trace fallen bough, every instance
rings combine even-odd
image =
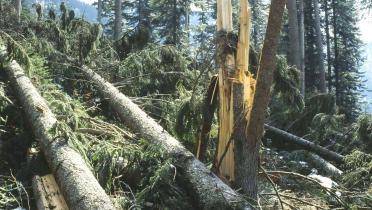
[[[174,158],[178,169],[185,179],[185,187],[189,187],[189,190],[201,209],[251,209],[251,205],[241,196],[224,183],[198,160],[193,155],[193,154],[183,147],[181,143],[173,137],[127,97],[111,84],[103,79],[102,77],[86,66],[82,66],[81,70],[87,78],[90,81],[95,85],[101,94],[118,114],[125,125],[129,127],[141,137],[151,143],[159,145],[167,154],[170,158]]]
[[[108,195],[107,195],[85,163],[82,157],[74,150],[68,146],[65,138],[55,136],[55,131],[57,127],[57,120],[47,105],[46,101],[43,99],[24,72],[20,65],[15,61],[11,61],[5,68],[20,102],[24,109],[26,115],[34,132],[36,138],[40,144],[47,160],[50,168],[54,174],[64,196],[68,204],[70,209],[79,209],[83,210],[98,209],[104,209],[106,210],[115,209]],[[5,49],[0,47],[0,60],[4,61],[8,57]]]
[[[337,162],[338,163],[343,163],[344,161],[344,156],[341,155],[335,152],[329,150],[312,142],[309,141],[282,130],[271,126],[266,124],[265,127],[266,132],[265,134],[265,138],[269,138],[276,141],[280,141],[281,145],[286,143],[295,145],[299,147],[308,151],[310,151],[328,160]]]

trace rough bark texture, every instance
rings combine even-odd
[[[262,52],[257,78],[256,89],[254,96],[253,105],[248,120],[248,124],[246,129],[248,144],[248,148],[245,149],[250,152],[246,154],[249,161],[249,165],[245,166],[249,168],[249,176],[245,178],[250,181],[244,186],[242,186],[245,192],[251,198],[255,200],[257,199],[257,179],[259,159],[259,150],[264,129],[264,124],[266,111],[270,98],[270,89],[272,85],[274,72],[276,65],[276,55],[284,10],[286,0],[273,0],[271,3],[267,29]]]
[[[238,187],[243,189],[243,192],[250,192],[250,188],[252,167],[253,166],[251,156],[247,155],[252,151],[247,150],[250,148],[250,144],[246,130],[248,124],[249,116],[252,106],[254,95],[256,82],[251,74],[248,73],[249,67],[250,40],[251,20],[250,8],[247,0],[241,0],[240,3],[241,8],[240,17],[240,29],[236,60],[236,75],[235,79],[232,83],[231,91],[232,93],[232,120],[232,134],[231,138],[234,142],[235,178],[235,182]]]
[[[329,150],[314,143],[292,134],[271,126],[267,125],[265,125],[266,132],[265,137],[269,138],[276,141],[280,141],[283,144],[287,143],[296,145],[303,149],[313,152],[328,160],[337,162],[338,163],[343,163],[344,156]]]
[[[103,98],[107,99],[112,108],[118,113],[122,121],[141,137],[151,143],[159,145],[169,157],[174,158],[178,169],[181,174],[185,177],[186,185],[189,189],[190,193],[198,203],[200,209],[251,209],[250,205],[241,197],[209,170],[187,150],[183,147],[181,143],[173,137],[127,97],[112,85],[86,66],[83,66],[81,69],[89,81],[93,82],[100,92]]]
[[[314,3],[315,23],[316,34],[317,42],[317,52],[319,64],[318,63],[319,71],[319,90],[321,93],[325,93],[327,92],[326,83],[326,77],[324,64],[323,53],[323,43],[321,27],[320,18],[320,13],[319,4],[318,0],[314,0],[313,3]]]
[[[244,103],[244,85],[240,83],[233,83],[232,90],[234,98],[233,99],[234,121],[232,138],[235,144],[234,143],[235,172],[235,182],[238,187],[242,187],[244,191],[246,186],[249,186],[250,179],[250,173],[252,170],[251,166],[252,166],[251,160],[249,155],[249,145],[247,145],[246,130],[246,125],[248,124],[245,112],[244,111],[245,104]]]
[[[86,210],[95,209],[114,209],[110,199],[97,181],[80,155],[74,150],[67,145],[66,139],[53,137],[53,130],[56,125],[57,121],[54,115],[48,107],[46,102],[37,91],[29,79],[25,74],[23,70],[16,61],[12,61],[6,68],[7,73],[14,88],[20,102],[30,123],[35,135],[41,146],[50,168],[55,176],[58,183],[71,210],[72,209],[82,209]],[[0,49],[0,59],[4,61],[7,57],[6,49]]]
[[[115,41],[119,39],[120,39],[121,34],[122,30],[122,0],[115,0],[115,12],[114,29],[114,37],[113,37]]]

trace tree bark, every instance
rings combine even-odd
[[[200,161],[205,161],[209,142],[209,138],[215,112],[216,112],[217,108],[218,80],[218,76],[213,76],[212,79],[206,95],[204,99],[203,110],[203,114],[202,118],[203,122],[201,128],[196,151],[197,157]]]
[[[332,164],[319,156],[311,153],[312,154],[308,154],[308,155],[310,162],[318,168],[322,169],[325,173],[326,176],[340,176],[344,173],[342,171]]]
[[[115,0],[115,12],[114,29],[114,41],[120,39],[122,31],[122,0]]]
[[[142,138],[154,144],[158,145],[162,148],[169,158],[174,158],[178,171],[185,179],[185,185],[198,204],[200,209],[251,209],[250,205],[239,195],[212,173],[198,160],[187,150],[182,146],[180,142],[173,137],[158,124],[127,97],[112,85],[86,66],[82,66],[81,70],[88,80],[92,82],[97,87],[103,98],[107,99],[112,108],[117,112],[122,121]]]
[[[270,89],[272,85],[274,72],[276,65],[276,55],[280,33],[282,26],[282,21],[286,0],[273,0],[271,3],[267,28],[257,77],[256,89],[255,91],[252,108],[248,116],[248,124],[246,128],[247,141],[248,148],[244,148],[248,151],[246,166],[249,170],[248,174],[250,175],[245,178],[247,180],[246,184],[242,187],[249,197],[255,200],[257,199],[257,179],[259,159],[259,150],[264,129],[264,124],[266,112],[270,98]]]
[[[299,37],[300,45],[299,43],[300,49],[300,59],[301,65],[300,70],[301,74],[300,89],[302,96],[305,97],[306,87],[306,83],[305,74],[306,76],[305,69],[305,38],[304,19],[304,5],[303,0],[299,0]]]
[[[325,93],[327,92],[326,83],[326,77],[324,64],[323,53],[323,42],[321,28],[320,17],[320,13],[319,4],[318,0],[314,0],[313,3],[314,3],[315,23],[316,34],[317,42],[317,52],[319,64],[319,77],[320,75],[319,82],[319,89],[320,93]]]
[[[301,70],[300,49],[299,32],[299,28],[297,10],[297,5],[296,0],[287,0],[288,17],[289,27],[289,64],[296,67],[297,69]]]
[[[327,54],[327,63],[328,77],[327,75],[328,83],[328,92],[331,93],[332,91],[332,74],[331,57],[331,46],[330,44],[331,40],[330,35],[330,30],[329,25],[330,27],[329,18],[329,13],[328,0],[324,0],[325,9],[325,28],[326,32]]]
[[[16,18],[16,22],[19,23],[20,23],[20,20],[22,8],[22,0],[15,0],[15,6]]]
[[[41,176],[37,175],[32,178],[33,193],[36,201],[37,208],[40,210],[50,210],[54,209],[61,210],[69,210],[69,209],[64,199],[61,195],[60,190],[52,174],[48,174],[48,175]]]
[[[279,141],[282,144],[288,143],[293,145],[294,144],[298,146],[302,149],[304,149],[315,153],[324,158],[328,160],[337,162],[338,163],[343,163],[344,156],[341,155],[335,152],[329,150],[314,143],[292,134],[274,127],[267,125],[265,125],[266,132],[265,137],[271,139],[275,141]]]
[[[336,10],[336,4],[335,0],[332,0],[333,19],[333,32],[334,38],[333,36],[334,48],[334,57],[333,64],[335,76],[335,89],[336,101],[336,105],[340,105],[340,95],[339,80],[339,76],[338,57],[338,41],[337,37],[338,33],[337,20],[336,15],[337,17]]]
[[[37,91],[29,79],[25,74],[23,70],[16,61],[12,61],[7,65],[5,69],[15,90],[16,93],[34,132],[35,136],[38,140],[50,167],[71,210],[72,209],[82,209],[86,210],[95,209],[114,209],[110,199],[97,181],[80,155],[74,150],[67,145],[67,139],[61,137],[57,138],[54,137],[54,130],[57,124],[57,120],[54,115],[48,107],[46,102]],[[0,49],[0,59],[3,61],[7,59],[6,48]]]
[[[97,21],[100,25],[102,22],[101,23],[102,16],[102,5],[103,7],[102,2],[103,4],[102,0],[98,0],[97,5]]]

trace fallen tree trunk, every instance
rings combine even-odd
[[[37,208],[40,210],[53,210],[51,209],[60,210],[69,210],[69,209],[64,199],[59,192],[59,188],[52,174],[47,174],[49,175],[39,176],[34,176],[32,180],[33,192],[36,202]]]
[[[290,144],[294,144],[302,149],[304,149],[313,152],[322,157],[328,160],[337,162],[338,163],[343,163],[344,156],[341,155],[335,152],[329,150],[314,143],[292,134],[274,127],[270,126],[266,124],[265,127],[266,130],[265,137],[277,141],[281,141],[281,145],[286,143]]]
[[[311,153],[309,155],[308,153],[308,157],[310,161],[310,162],[318,168],[322,169],[325,173],[326,176],[340,176],[344,173],[342,171],[335,166],[319,156],[315,154]]]
[[[11,61],[5,68],[8,75],[26,115],[34,132],[35,137],[40,144],[50,167],[68,204],[70,209],[79,209],[83,210],[98,209],[115,209],[110,199],[100,185],[80,155],[74,150],[68,146],[65,138],[59,137],[55,137],[54,130],[57,124],[57,120],[52,112],[48,107],[46,101],[41,96],[33,85],[20,66],[16,61]],[[0,60],[5,60],[8,56],[4,48],[0,49]]]
[[[243,198],[224,183],[198,160],[194,157],[192,153],[185,149],[180,142],[173,137],[127,97],[111,84],[85,65],[80,69],[85,75],[97,88],[100,92],[103,98],[107,99],[112,108],[118,113],[122,121],[141,137],[151,143],[159,145],[170,158],[174,158],[177,167],[179,171],[183,176],[186,182],[185,186],[189,188],[190,193],[198,204],[199,209],[251,209],[251,207]]]

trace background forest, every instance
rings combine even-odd
[[[112,84],[142,109],[215,173],[219,173],[219,165],[215,154],[218,146],[219,130],[218,105],[214,90],[218,73],[217,44],[219,37],[216,26],[217,2],[208,0],[102,0],[92,3],[95,9],[78,1],[18,1],[0,0],[0,205],[0,209],[35,209],[35,199],[32,195],[32,176],[48,169],[31,169],[29,156],[40,149],[22,111],[17,94],[4,71],[8,61],[15,59],[20,63],[33,83],[58,119],[56,135],[67,137],[69,145],[80,154],[114,204],[117,209],[197,209],[201,208],[191,193],[176,157],[169,157],[166,149],[147,141],[135,131],[121,122],[121,117],[100,94],[100,90],[84,77],[80,70],[86,65]],[[368,18],[372,3],[368,0],[287,0],[284,14],[270,99],[265,122],[266,131],[260,149],[260,165],[258,191],[258,199],[252,199],[232,184],[254,208],[269,209],[369,209],[372,205],[372,116],[369,112],[365,73],[362,69],[366,59],[360,33],[360,18]],[[252,18],[249,71],[256,79],[266,32],[270,3],[264,0],[249,0]],[[236,46],[239,30],[239,0],[232,0],[234,26],[229,45]],[[296,143],[299,138],[326,149],[326,155],[317,149]],[[4,59],[1,49],[5,46],[10,58]],[[45,165],[45,160],[35,155],[38,164]],[[206,138],[204,149],[201,142]],[[227,183],[226,177],[219,177]],[[17,1],[21,6],[17,11]]]

